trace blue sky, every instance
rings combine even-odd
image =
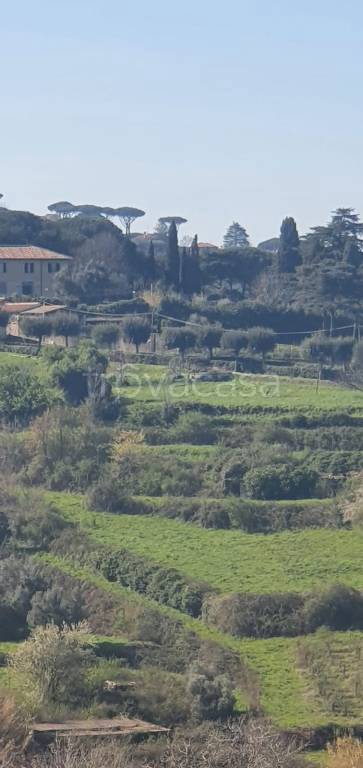
[[[362,68],[363,6],[359,0],[302,0],[298,3],[285,0],[187,0],[177,4],[163,0],[62,0],[15,0],[2,4],[0,20],[1,80],[0,113],[0,186],[9,207],[44,213],[48,203],[58,200],[109,205],[134,205],[148,212],[137,228],[152,229],[159,215],[182,215],[189,219],[183,233],[198,233],[201,240],[219,243],[228,224],[235,219],[245,225],[254,242],[277,234],[283,216],[294,215],[302,232],[326,220],[334,207],[354,205],[363,216],[363,133]]]

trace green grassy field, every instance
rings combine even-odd
[[[329,725],[352,726],[362,722],[363,692],[362,688],[356,690],[351,709],[347,708],[344,712],[332,710],[330,700],[326,700],[317,693],[316,684],[306,666],[306,658],[302,659],[304,647],[312,643],[320,654],[324,654],[327,642],[334,648],[345,647],[347,663],[352,655],[356,653],[357,644],[363,645],[363,633],[320,632],[315,635],[302,638],[276,638],[265,640],[236,639],[207,627],[200,621],[154,601],[129,589],[107,581],[101,576],[84,567],[76,567],[65,559],[51,555],[40,556],[36,559],[72,576],[83,583],[90,584],[117,598],[158,611],[179,622],[202,638],[238,653],[243,661],[255,674],[259,700],[265,713],[282,727],[291,728],[317,727]],[[344,664],[338,669],[336,664],[332,669],[331,682],[338,692],[345,685]],[[250,695],[254,697],[256,692],[239,691],[239,698],[246,706]]]
[[[296,591],[302,592],[328,586],[337,581],[356,587],[363,587],[362,553],[363,549],[363,530],[307,530],[266,535],[241,533],[237,531],[201,529],[192,525],[172,520],[148,516],[114,515],[89,511],[81,497],[68,494],[51,493],[47,494],[70,520],[80,523],[94,540],[113,549],[124,548],[161,564],[176,568],[192,579],[202,581],[224,592],[252,592],[259,593]]]
[[[171,401],[229,407],[241,407],[261,409],[292,410],[319,410],[326,411],[346,409],[354,411],[363,411],[363,393],[328,382],[321,382],[318,388],[315,380],[307,379],[290,379],[286,377],[242,374],[236,374],[231,382],[217,383],[206,383],[182,381],[169,382],[166,368],[162,366],[135,365],[125,366],[128,386],[119,386],[118,390],[123,397],[141,401]]]

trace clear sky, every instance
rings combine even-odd
[[[0,191],[5,194],[8,207],[44,213],[48,204],[57,200],[118,206],[135,205],[148,213],[137,226],[138,230],[152,229],[159,215],[182,215],[189,219],[184,234],[198,233],[201,240],[219,243],[228,224],[237,219],[246,227],[254,243],[277,234],[283,216],[294,215],[301,232],[325,220],[336,206],[354,206],[363,215],[363,5],[361,0],[194,0],[60,0],[2,0],[0,16],[1,81],[0,98]]]

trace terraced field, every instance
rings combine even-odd
[[[222,594],[234,592],[264,594],[275,592],[303,592],[328,587],[337,582],[363,589],[363,530],[342,528],[336,516],[334,499],[303,499],[295,501],[258,501],[228,498],[145,496],[136,498],[149,507],[149,514],[126,514],[114,515],[90,510],[82,496],[48,491],[48,496],[68,519],[78,523],[93,541],[113,551],[124,549],[150,562],[175,569],[188,579],[205,583]],[[298,638],[238,639],[209,628],[199,620],[161,604],[118,584],[110,583],[97,573],[72,565],[65,559],[48,556],[54,566],[102,589],[166,614],[200,636],[238,652],[255,676],[260,707],[283,727],[351,726],[363,723],[363,696],[362,679],[363,633],[355,632],[340,633],[324,631]],[[323,382],[318,386],[313,380],[257,376],[236,376],[232,384],[193,383],[187,380],[170,382],[165,366],[126,366],[123,373],[129,383],[120,385],[115,367],[111,370],[116,379],[116,389],[138,413],[151,407],[175,402],[189,409],[209,406],[215,414],[233,427],[236,420],[246,417],[250,423],[272,422],[283,415],[294,416],[302,414],[312,417],[315,429],[337,414],[352,425],[363,417],[363,393]],[[230,530],[211,530],[173,518],[173,506],[186,508],[203,504],[230,507],[248,504],[252,515],[262,508],[267,517],[275,509],[314,510],[315,520],[321,515],[321,523],[314,522],[315,528],[264,534],[245,533],[237,515],[232,521]],[[148,456],[160,459],[164,456],[179,461],[214,463],[221,454],[221,444],[197,445],[174,442],[173,444],[143,445],[141,454],[146,462]],[[240,701],[251,701],[251,692],[239,691]]]
[[[136,500],[150,506],[149,514],[113,514],[91,511],[82,495],[46,491],[47,496],[66,518],[79,525],[93,541],[111,551],[123,549],[150,562],[175,569],[189,580],[203,582],[223,594],[236,592],[262,594],[274,592],[305,592],[330,586],[338,582],[363,590],[363,529],[345,529],[333,514],[328,526],[265,534],[244,532],[237,518],[229,530],[211,529],[173,519],[173,505],[235,506],[248,504],[252,515],[262,508],[267,517],[275,509],[314,509],[317,518],[321,511],[321,519],[334,508],[335,499],[326,498],[268,502],[227,497],[218,498],[203,496],[139,496]],[[363,633],[322,632],[298,638],[275,638],[264,640],[238,639],[209,628],[200,620],[161,604],[142,594],[108,581],[90,568],[79,567],[64,558],[48,554],[43,557],[43,562],[124,601],[153,609],[174,619],[200,637],[237,652],[255,676],[259,704],[265,713],[284,727],[317,727],[332,724],[352,726],[363,723],[363,690],[362,679]],[[110,373],[117,378],[115,387],[134,413],[175,402],[184,405],[186,410],[208,406],[218,418],[228,419],[232,428],[240,418],[261,424],[283,416],[313,416],[315,428],[337,413],[359,423],[363,416],[363,393],[323,382],[318,387],[313,380],[255,376],[236,376],[231,384],[193,383],[189,381],[169,383],[163,366],[129,366],[123,372],[129,381],[127,385],[119,382],[115,366]],[[142,460],[155,456],[162,461],[164,456],[176,462],[213,463],[220,456],[221,444],[217,437],[217,443],[212,445],[196,445],[181,443],[142,446]],[[239,690],[241,708],[252,704],[256,691]]]
[[[118,584],[111,583],[98,574],[84,567],[76,567],[66,559],[52,555],[46,555],[41,558],[43,563],[75,577],[82,583],[91,584],[113,596],[147,608],[151,608],[178,620],[186,629],[191,630],[202,638],[237,652],[255,675],[259,701],[265,713],[281,726],[288,728],[317,728],[328,725],[353,726],[362,724],[363,692],[357,687],[350,701],[350,707],[342,711],[331,706],[331,698],[317,694],[317,681],[308,664],[308,652],[312,643],[317,654],[324,656],[327,641],[332,648],[346,652],[346,664],[357,657],[357,646],[363,646],[363,633],[319,632],[313,636],[292,639],[276,638],[265,640],[236,639],[207,627],[200,621],[154,601]],[[344,664],[332,666],[331,684],[334,691],[340,691],[346,685]],[[255,699],[256,691],[241,690],[238,697],[242,707],[246,707]]]
[[[363,393],[357,390],[345,388],[329,382],[321,382],[318,388],[316,381],[309,379],[292,379],[280,376],[240,374],[236,374],[231,382],[213,383],[191,381],[188,377],[181,381],[170,381],[167,370],[164,366],[130,365],[124,367],[123,373],[128,386],[118,383],[117,388],[121,395],[132,400],[149,402],[156,401],[184,402],[197,405],[202,404],[229,408],[244,407],[248,410],[285,411],[317,410],[328,411],[347,409],[352,412],[363,412]]]
[[[201,529],[192,525],[156,517],[125,515],[118,516],[90,511],[80,497],[67,494],[52,494],[48,495],[70,520],[79,522],[94,540],[114,550],[125,548],[148,559],[179,570],[192,579],[202,581],[223,592],[242,592],[265,593],[273,591],[290,591],[303,592],[339,581],[348,585],[363,588],[362,554],[363,550],[363,531],[335,530],[326,529],[296,532],[286,532],[264,536],[233,531]]]

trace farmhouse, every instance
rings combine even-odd
[[[0,296],[6,297],[15,295],[22,296],[50,297],[54,295],[54,278],[60,270],[67,262],[71,261],[71,257],[40,247],[29,245],[21,246],[0,246]]]

